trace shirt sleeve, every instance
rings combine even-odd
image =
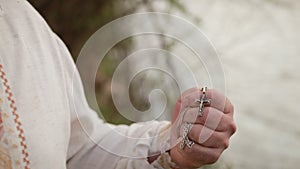
[[[158,154],[167,147],[170,133],[170,122],[164,121],[154,121],[129,125],[115,125],[109,124],[100,119],[96,113],[88,105],[85,97],[79,74],[68,50],[62,41],[52,31],[44,20],[26,0],[0,0],[0,51],[1,63],[6,76],[18,115],[18,124],[22,124],[22,143],[23,148],[26,148],[26,161],[28,158],[28,168],[35,169],[42,168],[46,169],[50,168],[63,169],[67,168],[74,169],[82,168],[87,169],[98,169],[103,168],[110,169],[155,168],[154,165],[148,164],[147,156]]]
[[[65,61],[67,69],[66,76],[69,88],[69,96],[71,111],[71,132],[68,155],[68,168],[72,169],[79,168],[95,169],[104,167],[108,169],[113,168],[119,169],[124,168],[155,168],[147,162],[147,156],[157,155],[166,149],[168,149],[170,132],[171,127],[170,122],[164,121],[155,121],[139,123],[136,123],[129,126],[125,125],[114,125],[106,123],[98,117],[96,113],[92,110],[90,108],[85,98],[79,74],[72,60]],[[61,47],[62,55],[71,58],[63,43],[58,38],[58,43]]]

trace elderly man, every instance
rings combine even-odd
[[[194,88],[184,92],[175,105],[172,123],[155,121],[143,123],[137,123],[129,126],[121,125],[117,126],[105,123],[88,106],[81,85],[72,88],[74,80],[80,82],[80,78],[70,55],[64,44],[51,30],[43,19],[27,1],[21,0],[0,0],[0,133],[0,168],[50,169],[79,168],[91,169],[102,168],[195,168],[216,162],[224,150],[228,147],[229,139],[235,131],[235,124],[233,120],[233,106],[225,96],[213,90],[209,90],[205,87]],[[126,156],[114,153],[108,150],[120,150],[134,156]],[[220,120],[216,127],[208,119],[208,115]],[[172,143],[166,151],[162,151],[162,143]],[[140,139],[126,140],[131,137],[149,139]]]

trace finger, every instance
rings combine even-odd
[[[189,100],[189,96],[194,93],[197,92],[199,93],[199,97],[201,93],[200,93],[202,88],[201,87],[199,88],[192,88],[185,91],[178,99],[176,103],[176,105],[179,109],[180,106],[180,109],[178,110],[182,111],[185,107],[189,106],[190,102]]]
[[[206,97],[211,100],[211,102],[210,106],[215,108],[225,113],[226,114],[232,114],[234,110],[234,108],[232,104],[229,99],[219,92],[218,91],[209,89],[206,93]],[[199,102],[195,102],[195,98],[196,99],[201,97],[203,92],[202,92],[200,88],[199,90],[193,90],[193,92],[189,92],[189,95],[185,95],[185,96],[181,98],[180,103],[181,107],[186,107],[188,106],[195,107],[199,106]]]
[[[225,131],[229,129],[228,125],[227,124],[231,123],[232,119],[232,118],[225,115],[224,114],[224,113],[219,110],[212,107],[205,107],[203,111],[203,112],[202,116],[199,116],[199,108],[190,108],[185,114],[183,118],[183,122],[198,124],[204,125],[205,126],[213,130],[220,131]]]
[[[202,165],[208,164],[212,164],[216,162],[219,158],[221,154],[223,151],[223,149],[215,148],[210,148],[206,147],[196,144],[194,144],[191,148],[185,147],[182,151],[178,146],[177,151],[177,153],[181,154],[181,158],[182,157],[180,160],[185,163],[186,163],[185,166],[189,166],[191,168],[196,168]]]
[[[229,138],[230,136],[225,132],[218,132],[210,129],[202,125],[193,125],[188,135],[188,137],[198,144],[210,148],[221,148],[225,149],[228,148],[229,144]]]

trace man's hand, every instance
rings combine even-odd
[[[170,153],[172,161],[176,163],[179,167],[186,168],[197,168],[207,164],[215,163],[219,158],[221,154],[229,145],[229,139],[236,132],[236,127],[233,118],[234,107],[224,95],[214,90],[207,90],[206,95],[207,99],[211,99],[211,102],[209,106],[205,106],[203,110],[203,116],[199,116],[199,102],[195,102],[195,99],[201,98],[202,94],[201,88],[194,88],[185,92],[177,102],[173,114],[172,121],[173,125],[172,132],[172,144],[176,146],[171,149]],[[190,147],[186,146],[182,149],[179,147],[182,141],[183,127],[184,123],[191,123],[192,125],[187,137],[195,143]]]

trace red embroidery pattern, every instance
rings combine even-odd
[[[6,75],[3,69],[3,67],[1,63],[0,66],[0,77],[3,81],[3,85],[5,86],[5,92],[10,103],[10,106],[13,111],[12,110],[12,114],[14,117],[14,122],[15,122],[17,127],[16,127],[18,132],[18,136],[20,140],[20,144],[22,148],[23,160],[25,164],[25,169],[30,169],[30,162],[28,159],[29,154],[28,154],[27,150],[27,146],[25,142],[26,140],[25,136],[24,135],[24,131],[22,128],[22,124],[19,119],[19,115],[18,115],[16,106],[15,105],[15,101],[14,101],[12,92],[10,91],[10,87],[8,83],[8,81],[5,75]]]

